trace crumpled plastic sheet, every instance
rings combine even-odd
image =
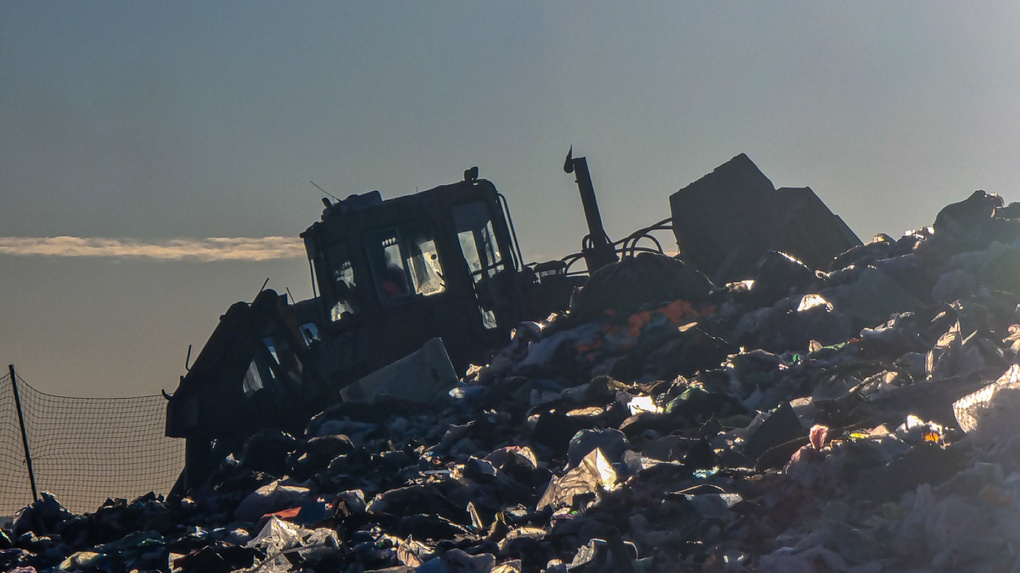
[[[978,434],[982,437],[988,439],[998,436],[1007,436],[1020,432],[1020,365],[1014,364],[996,381],[975,392],[956,401],[952,406],[957,422],[964,431],[970,434]]]
[[[261,549],[268,557],[258,565],[250,569],[249,572],[272,573],[291,571],[292,565],[285,555],[291,553],[299,553],[303,559],[309,559],[317,552],[333,552],[341,545],[336,532],[329,528],[319,528],[311,530],[285,521],[273,515],[256,536],[247,543],[245,547]]]
[[[495,565],[495,556],[488,554],[471,555],[460,549],[454,548],[437,558],[431,560],[416,568],[416,573],[490,573]]]
[[[589,494],[600,491],[610,490],[617,485],[617,476],[616,471],[599,449],[595,449],[587,454],[582,460],[578,467],[570,470],[561,477],[553,479],[536,505],[536,509],[540,511],[548,507],[558,510],[572,508],[576,496]]]

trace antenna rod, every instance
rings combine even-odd
[[[331,197],[338,202],[341,201],[339,198],[332,194],[328,192],[318,185],[313,181],[310,180],[309,182],[323,193]]]

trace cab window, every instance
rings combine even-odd
[[[491,219],[487,205],[483,202],[476,202],[454,207],[453,218],[461,248],[476,283],[486,278],[490,278],[505,268],[502,254],[497,243]]]
[[[414,296],[431,296],[445,291],[442,269],[431,228],[424,220],[376,230],[366,235],[366,249],[378,296],[384,305]]]
[[[339,241],[332,244],[326,252],[332,283],[330,287],[335,302],[330,311],[331,321],[337,322],[348,316],[356,314],[359,310],[359,305],[356,299],[357,288],[352,263],[346,243]]]
[[[464,257],[467,263],[480,298],[484,291],[482,283],[505,269],[505,264],[496,237],[487,205],[483,202],[474,202],[454,207],[452,214],[459,243]],[[483,326],[488,329],[497,328],[496,314],[484,302],[479,305]]]

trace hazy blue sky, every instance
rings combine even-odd
[[[0,238],[73,237],[119,239],[148,244],[213,237],[295,237],[321,215],[319,196],[309,179],[340,196],[379,188],[387,198],[454,181],[473,164],[508,197],[527,260],[554,258],[577,250],[586,229],[573,179],[559,170],[569,145],[588,158],[607,230],[614,239],[668,216],[667,196],[743,151],[779,186],[810,186],[866,241],[877,231],[892,234],[931,223],[938,209],[979,188],[1018,200],[1020,136],[1020,3],[903,2],[619,2],[108,2],[0,4]],[[200,349],[223,311],[236,300],[251,300],[267,276],[272,287],[304,299],[310,292],[307,264],[301,257],[259,262],[0,254],[0,358],[43,392],[83,395],[135,395],[175,389],[189,342]]]

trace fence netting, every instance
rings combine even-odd
[[[159,395],[124,398],[94,398],[55,396],[38,391],[17,375],[17,384],[37,490],[49,492],[68,509],[76,513],[95,512],[109,496],[131,499],[152,491],[165,494],[171,489],[184,464],[184,440],[164,437],[165,399]],[[31,485],[10,373],[0,378],[0,516],[10,516],[33,501]]]

